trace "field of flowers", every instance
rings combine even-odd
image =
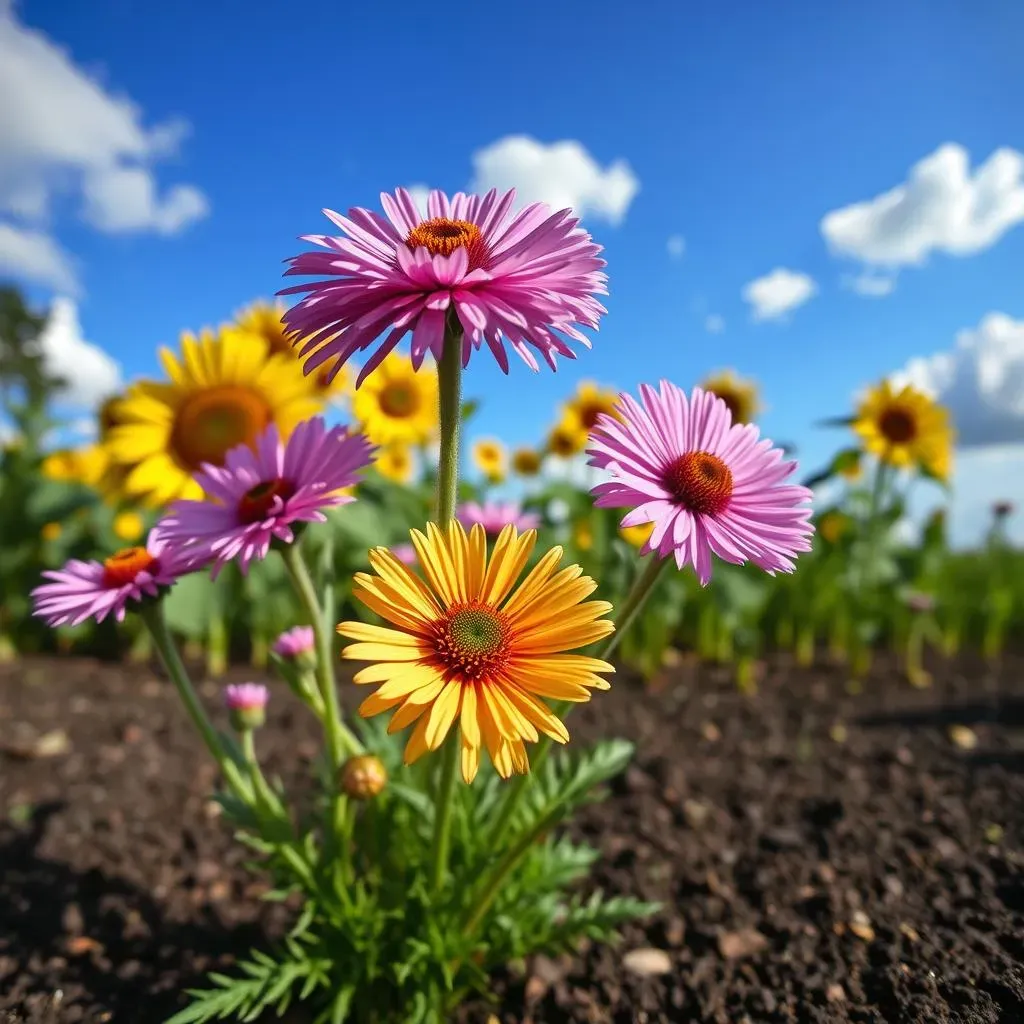
[[[555,362],[600,322],[606,279],[599,248],[569,215],[536,206],[513,216],[509,199],[432,196],[426,221],[399,190],[382,214],[353,210],[288,272],[317,278],[292,306],[263,301],[160,352],[161,376],[135,382],[97,411],[95,440],[79,448],[55,448],[54,391],[33,343],[43,321],[9,288],[0,297],[0,387],[9,434],[0,459],[0,725],[4,726],[0,855],[13,869],[1,892],[0,1005],[16,1020],[255,1020],[280,1009],[317,1024],[461,1020],[997,1020],[1024,1019],[1023,920],[1020,792],[1009,757],[976,771],[963,758],[987,737],[1003,756],[1016,750],[1006,708],[1020,709],[1017,639],[1024,635],[1024,556],[1007,542],[1008,502],[994,508],[986,543],[975,551],[951,551],[940,506],[911,546],[901,530],[908,490],[921,480],[947,487],[956,448],[954,424],[925,394],[881,382],[832,423],[837,452],[827,467],[806,467],[757,432],[758,385],[726,371],[700,381],[650,382],[634,395],[583,382],[519,450],[473,432],[486,398],[472,387],[477,360]],[[47,800],[96,808],[46,839]],[[551,467],[585,457],[597,482],[579,487]],[[148,939],[109,925],[111,907],[143,923]],[[191,792],[201,757],[215,803]],[[156,968],[160,933],[171,937],[173,968]],[[195,914],[217,903],[223,924],[201,928]],[[965,928],[999,945],[961,950]],[[830,503],[811,512],[811,488],[827,487]],[[930,826],[959,852],[936,856]],[[916,925],[909,920],[915,877],[923,879]],[[32,917],[49,897],[50,926]],[[245,916],[262,901],[277,917]]]

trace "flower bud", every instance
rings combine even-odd
[[[315,659],[315,640],[313,628],[309,626],[297,626],[280,634],[272,646],[272,651],[285,661],[299,661],[313,663]]]
[[[231,684],[225,687],[224,694],[225,703],[229,710],[232,727],[239,732],[250,731],[261,727],[265,721],[265,708],[270,695],[267,686],[249,682],[240,684]]]
[[[357,800],[368,800],[380,794],[387,782],[387,772],[380,758],[370,753],[349,758],[341,768],[340,779],[341,788],[346,795]]]

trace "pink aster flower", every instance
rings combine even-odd
[[[269,699],[269,690],[265,685],[251,682],[237,684],[229,684],[224,689],[224,700],[230,714],[232,726],[240,733],[260,728],[265,722],[265,709]]]
[[[531,346],[555,369],[557,355],[576,358],[563,335],[589,347],[589,341],[573,324],[596,329],[605,310],[594,296],[607,294],[601,249],[568,210],[556,211],[539,202],[513,214],[514,190],[499,196],[496,189],[482,197],[460,193],[450,198],[434,189],[427,200],[427,219],[422,217],[408,191],[380,195],[385,216],[362,208],[351,209],[347,217],[326,209],[323,213],[343,232],[343,236],[309,235],[302,238],[327,251],[303,253],[291,259],[286,275],[316,276],[322,279],[283,290],[281,294],[309,293],[284,315],[284,322],[301,344],[307,374],[331,358],[330,380],[355,352],[368,349],[383,335],[382,342],[360,371],[357,386],[410,331],[413,366],[418,369],[428,351],[440,359],[447,316],[454,311],[464,331],[463,366],[485,342],[504,372],[508,372],[507,342],[534,371],[539,367]]]
[[[349,433],[345,427],[327,428],[319,416],[299,424],[286,443],[282,443],[274,423],[260,437],[254,450],[243,443],[228,452],[223,468],[208,464],[194,477],[206,494],[205,500],[176,500],[157,527],[162,537],[200,551],[214,563],[213,576],[227,563],[236,558],[244,574],[251,560],[265,558],[272,541],[293,542],[293,524],[325,521],[322,509],[349,503],[355,499],[341,491],[356,482],[358,472],[369,465],[373,449],[364,435]]]
[[[33,589],[34,614],[45,620],[49,626],[78,625],[90,617],[101,623],[112,611],[117,622],[123,621],[129,604],[158,596],[162,588],[170,587],[179,577],[196,568],[196,558],[168,544],[152,531],[145,546],[137,546],[121,549],[103,562],[70,559],[61,570],[44,572],[43,577],[52,581]]]
[[[749,561],[770,574],[793,571],[795,554],[810,550],[810,490],[799,485],[779,485],[795,471],[797,463],[783,461],[783,451],[760,439],[757,426],[734,424],[725,401],[697,386],[689,399],[679,387],[662,380],[659,392],[646,384],[641,387],[642,405],[626,394],[620,397],[621,423],[602,413],[590,436],[590,464],[611,472],[613,479],[593,487],[597,507],[633,507],[621,521],[622,528],[653,522],[654,529],[640,552],[656,551],[660,558],[674,553],[678,568],[691,564],[703,586],[712,578],[712,555],[739,565]]]
[[[404,564],[408,566],[414,566],[417,562],[418,556],[414,546],[410,543],[401,543],[393,546],[390,550],[395,557]]]
[[[515,503],[486,502],[482,505],[475,502],[467,502],[460,506],[455,515],[467,530],[476,524],[480,524],[489,536],[497,536],[505,526],[511,524],[521,533],[539,527],[540,517],[536,513],[525,512]]]
[[[291,629],[281,633],[275,641],[272,647],[273,652],[285,659],[294,659],[302,655],[313,651],[315,643],[314,632],[312,626],[296,626]]]

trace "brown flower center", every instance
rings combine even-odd
[[[390,383],[383,388],[378,399],[380,408],[388,417],[402,419],[413,415],[419,410],[419,397],[415,390],[404,383]]]
[[[467,249],[468,270],[472,271],[486,265],[489,255],[488,247],[478,225],[467,221],[444,218],[434,218],[418,224],[408,235],[406,242],[411,251],[423,246],[433,255],[449,256],[459,247]]]
[[[110,588],[124,586],[132,583],[141,572],[147,571],[154,575],[160,568],[159,561],[145,547],[134,546],[119,550],[103,562],[103,586]]]
[[[582,425],[589,431],[596,426],[598,418],[601,414],[609,411],[604,404],[596,402],[583,404],[579,414]]]
[[[704,451],[686,453],[673,461],[664,471],[663,484],[677,503],[694,513],[712,516],[719,515],[727,508],[733,492],[733,477],[729,468],[719,457]]]
[[[262,482],[250,489],[239,502],[238,511],[239,518],[245,523],[253,523],[260,522],[267,518],[277,499],[284,503],[295,494],[295,487],[291,482],[281,479]]]
[[[454,605],[434,627],[434,644],[437,657],[449,672],[465,681],[477,681],[491,676],[504,665],[508,658],[510,632],[506,617],[495,609],[478,601]]]
[[[190,469],[198,469],[203,462],[221,466],[228,451],[242,443],[252,446],[271,420],[271,410],[262,396],[250,390],[231,385],[225,385],[202,390],[188,397],[179,409],[172,429],[171,446],[181,462]]]
[[[885,410],[879,418],[878,428],[885,439],[891,444],[904,444],[913,440],[917,434],[917,426],[915,418],[911,413],[901,407],[892,407]]]

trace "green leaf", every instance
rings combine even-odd
[[[338,993],[333,1002],[331,1009],[331,1015],[330,1020],[331,1024],[342,1024],[348,1018],[355,989],[353,986],[346,986]]]

